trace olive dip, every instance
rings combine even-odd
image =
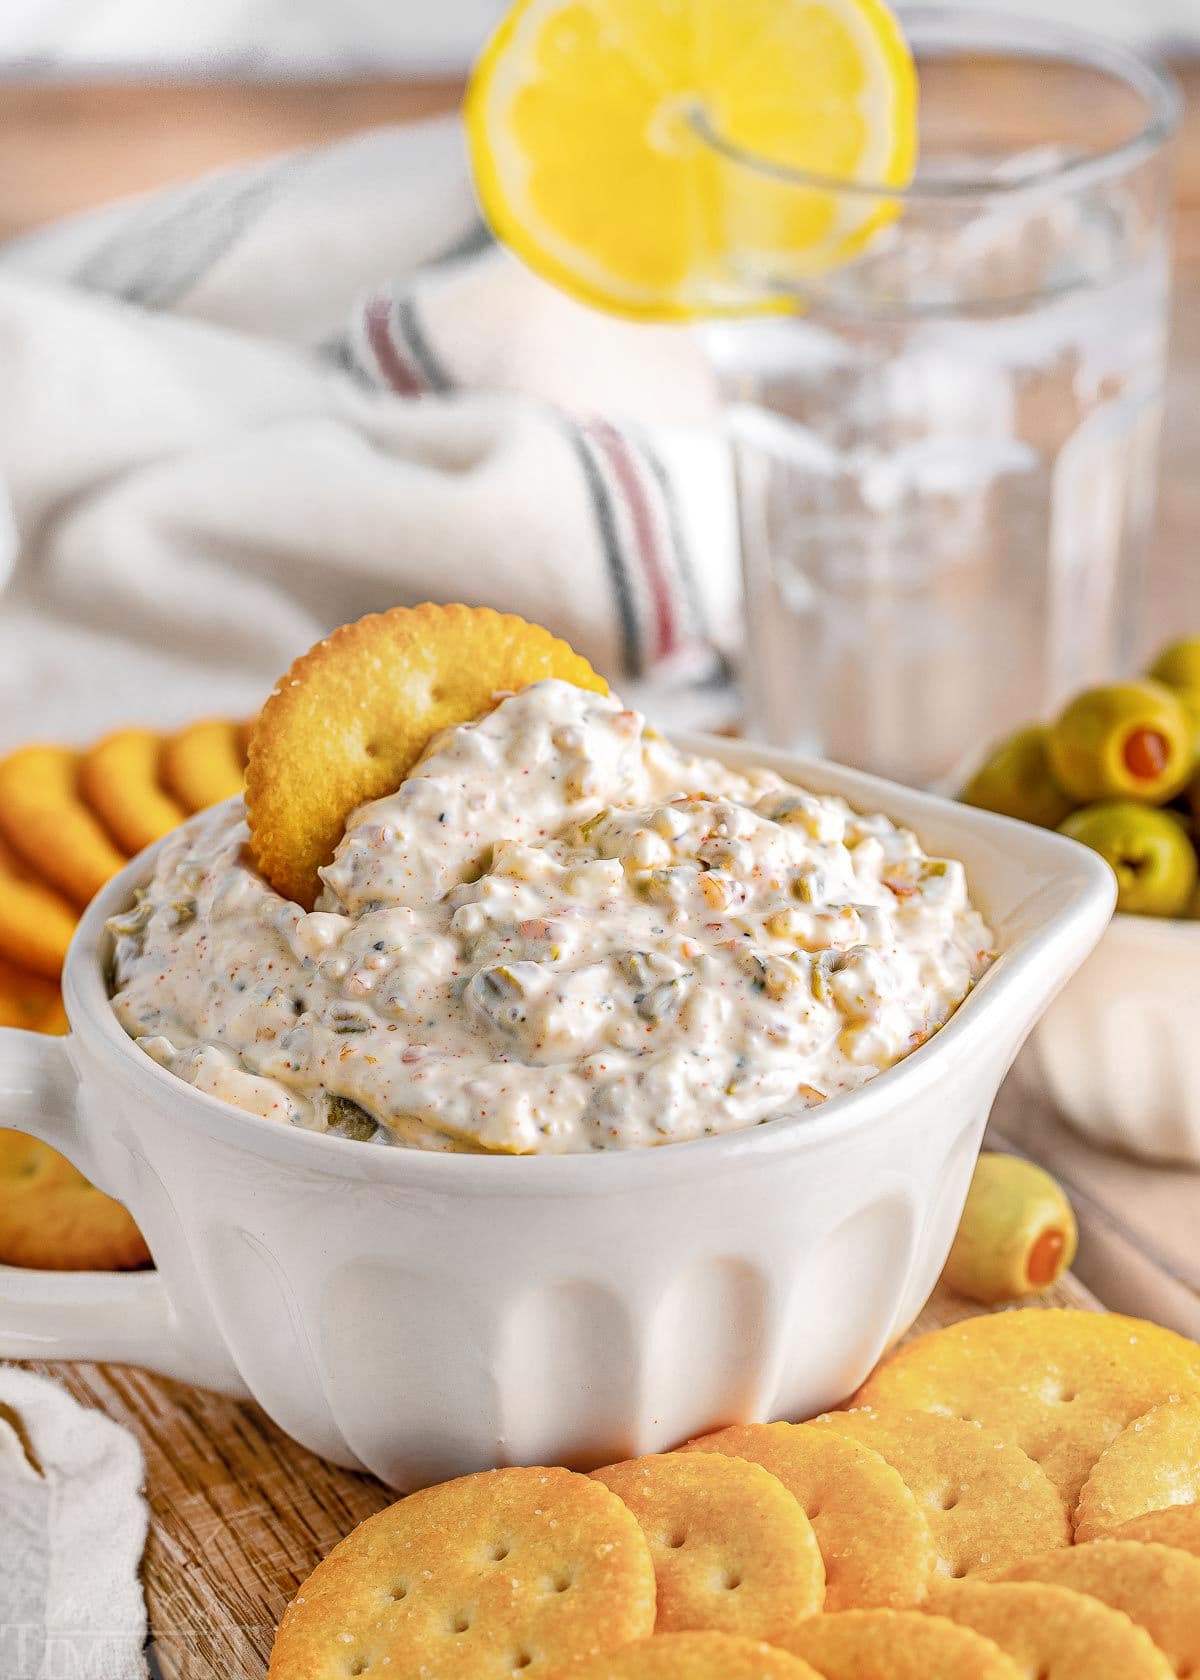
[[[679,752],[618,700],[551,679],[504,698],[484,717],[442,733],[397,792],[353,812],[312,913],[279,896],[252,868],[241,806],[222,805],[169,838],[135,907],[113,920],[113,1007],[121,1024],[156,1061],[200,1090],[287,1124],[393,1145],[522,1153],[636,1148],[737,1130],[805,1109],[860,1085],[905,1056],[944,1024],[990,962],[991,934],[969,900],[961,863],[927,856],[911,832],[758,770],[745,774]]]

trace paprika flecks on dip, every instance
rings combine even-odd
[[[926,856],[915,837],[884,816],[856,814],[843,800],[810,794],[765,770],[743,774],[679,752],[616,699],[550,679],[503,698],[488,714],[440,734],[397,792],[353,812],[313,913],[276,894],[248,863],[245,826],[237,806],[194,820],[163,846],[153,877],[130,912],[114,919],[113,1006],[122,1025],[155,1060],[197,1088],[264,1116],[380,1143],[527,1154],[644,1147],[752,1126],[860,1085],[907,1054],[945,1022],[990,962],[991,933],[970,903],[961,863]]]

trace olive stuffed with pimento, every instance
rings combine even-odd
[[[1052,723],[1028,725],[996,745],[960,795],[966,803],[1060,831],[1089,846],[1107,860],[1118,878],[1118,909],[1126,913],[1167,917],[1199,916],[1197,826],[1200,821],[1200,636],[1171,644],[1160,653],[1142,679],[1093,687],[1076,696]]]

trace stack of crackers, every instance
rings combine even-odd
[[[30,745],[0,760],[0,1025],[52,1033],[68,1031],[59,985],[63,962],[80,913],[97,891],[137,852],[169,831],[191,813],[242,791],[244,759],[243,727],[227,720],[203,720],[165,738],[148,729],[125,729],[109,735],[85,752],[58,745]],[[128,1212],[94,1189],[79,1172],[48,1146],[17,1132],[0,1132],[0,1263],[55,1269],[120,1269],[147,1264],[150,1256]]]
[[[1029,1309],[979,1317],[913,1340],[880,1365],[848,1407],[800,1424],[740,1425],[584,1476],[561,1468],[507,1469],[469,1476],[414,1494],[364,1522],[315,1570],[284,1614],[272,1654],[269,1680],[340,1680],[352,1676],[427,1676],[431,1680],[494,1680],[529,1674],[569,1680],[1171,1680],[1200,1670],[1200,1346],[1144,1321],[1078,1311]]]

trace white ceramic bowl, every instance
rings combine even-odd
[[[947,1026],[896,1068],[818,1109],[736,1133],[639,1152],[498,1159],[373,1148],[263,1120],[196,1091],[149,1060],[120,1029],[106,999],[107,920],[153,869],[153,849],[133,862],[87,910],[67,960],[64,990],[73,1033],[66,1041],[0,1031],[0,1123],[38,1132],[133,1210],[157,1260],[156,1273],[123,1277],[0,1272],[0,1356],[123,1359],[256,1400],[296,1439],[338,1463],[367,1468],[402,1489],[485,1465],[519,1462],[595,1463],[663,1447],[728,1420],[808,1415],[846,1395],[916,1315],[936,1280],[956,1227],[988,1111],[1003,1075],[1040,1012],[1095,944],[1111,912],[1112,876],[1094,855],[1060,837],[830,766],[713,739],[683,743],[736,764],[758,763],[911,825],[931,851],[965,861],[974,897],[997,931],[1001,956]]]
[[[1073,1126],[1097,1144],[1154,1161],[1200,1166],[1200,923],[1117,914],[1095,950],[1038,1025],[1020,1061],[1019,1076],[1026,1088],[1049,1097]]]

